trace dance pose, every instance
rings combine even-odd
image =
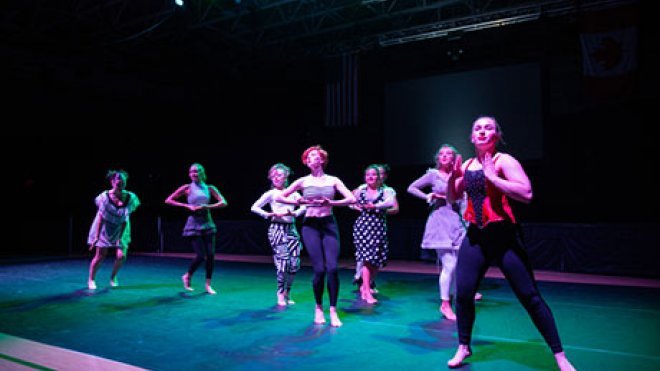
[[[464,217],[469,223],[467,234],[459,251],[457,271],[457,318],[459,345],[454,357],[448,361],[448,367],[459,367],[472,352],[470,347],[475,316],[475,306],[473,298],[491,262],[496,264],[501,270],[537,328],[554,354],[559,369],[563,371],[575,370],[564,353],[552,312],[540,294],[530,265],[517,231],[516,221],[509,200],[529,203],[532,199],[532,188],[528,177],[519,161],[509,154],[498,152],[496,148],[502,137],[501,127],[493,117],[478,117],[472,125],[471,138],[476,156],[463,163],[458,156],[448,183],[448,197],[449,201],[461,198],[464,191],[467,195],[467,206]]]
[[[314,323],[319,324],[325,323],[325,316],[323,310],[323,297],[326,275],[328,288],[330,321],[331,326],[338,327],[342,325],[336,309],[339,290],[338,261],[340,246],[338,226],[333,213],[333,207],[350,205],[355,202],[355,197],[339,178],[326,174],[324,169],[328,162],[328,153],[319,146],[313,146],[306,149],[302,155],[302,162],[311,170],[309,175],[299,178],[282,192],[276,201],[291,204],[306,205],[307,207],[302,225],[302,235],[304,244],[312,263],[314,272],[313,281],[313,290],[316,304],[315,308]],[[303,197],[296,200],[289,198],[293,193],[301,190]],[[337,200],[333,198],[338,191],[343,198]]]
[[[386,210],[394,205],[394,199],[395,195],[392,189],[386,189],[383,185],[378,164],[368,165],[364,173],[365,187],[360,187],[353,192],[358,202],[352,206],[360,211],[360,215],[356,220],[353,227],[353,236],[356,249],[356,260],[361,267],[362,284],[360,288],[361,298],[369,304],[377,303],[371,292],[371,283],[380,268],[384,267],[387,263],[388,247],[387,233]]]
[[[268,237],[273,253],[273,257],[277,273],[277,305],[282,306],[295,303],[290,296],[292,286],[296,273],[300,267],[301,241],[295,223],[295,218],[303,214],[307,206],[301,206],[296,209],[293,205],[278,202],[277,198],[288,184],[288,178],[291,173],[290,168],[279,162],[270,168],[268,172],[268,178],[271,182],[271,189],[265,192],[251,207],[251,211],[270,221],[268,232]],[[298,192],[294,192],[289,195],[289,199],[296,201],[302,197]],[[267,203],[270,207],[270,212],[262,209]]]
[[[455,275],[455,270],[459,248],[465,235],[465,227],[460,212],[462,200],[455,202],[447,202],[447,182],[453,169],[454,162],[458,153],[454,147],[448,144],[442,144],[435,156],[436,167],[429,169],[424,175],[413,182],[407,189],[410,194],[426,201],[430,207],[430,211],[425,228],[421,248],[426,249],[432,249],[436,251],[437,263],[441,268],[439,276],[439,287],[441,302],[440,311],[444,317],[450,320],[456,320],[456,316],[452,309],[450,293]],[[426,188],[430,188],[431,192],[427,193],[422,192]]]
[[[88,235],[89,250],[95,250],[95,255],[90,264],[88,280],[88,289],[93,290],[97,288],[95,276],[110,247],[116,249],[116,257],[110,279],[110,286],[115,288],[119,285],[117,277],[118,272],[126,261],[128,247],[131,239],[130,216],[140,204],[138,197],[133,193],[125,189],[129,174],[123,170],[109,170],[106,176],[111,185],[111,189],[103,192],[95,198],[97,211]]]
[[[397,214],[399,211],[399,204],[396,195],[396,191],[385,183],[389,175],[390,169],[389,164],[375,164],[380,174],[381,187],[383,187],[385,191],[393,193],[393,204],[391,207],[387,208],[385,212],[387,216]],[[356,269],[352,283],[357,285],[359,289],[362,285],[362,271],[363,263],[360,261],[356,261]],[[378,292],[376,286],[375,277],[371,277],[370,290],[371,294],[377,294]],[[358,211],[360,211],[359,207],[354,204],[350,206],[350,207]],[[363,184],[358,187],[358,189],[362,189],[366,188],[367,184]]]
[[[214,267],[216,226],[211,216],[210,210],[227,207],[227,202],[215,186],[206,183],[207,177],[204,167],[200,164],[194,162],[189,169],[189,175],[191,183],[183,185],[176,190],[165,200],[166,204],[185,208],[190,211],[182,234],[191,244],[196,256],[190,265],[187,271],[182,277],[183,285],[185,290],[192,291],[191,280],[194,273],[201,264],[205,261],[206,276],[205,291],[213,296],[217,292],[212,288],[211,283]],[[177,201],[185,196],[186,202]]]

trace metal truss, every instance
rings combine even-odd
[[[95,47],[112,45],[162,43],[182,33],[193,33],[211,48],[231,49],[231,53],[259,53],[290,58],[305,56],[329,56],[439,37],[445,37],[457,32],[466,32],[537,20],[541,18],[577,13],[588,10],[600,9],[636,2],[632,0],[426,0],[196,0],[185,0],[182,7],[175,5],[174,0],[16,0],[11,2],[0,18],[1,38],[9,42],[61,46],[77,46]]]

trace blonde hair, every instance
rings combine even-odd
[[[445,143],[440,146],[434,157],[434,162],[437,169],[439,165],[438,156],[443,148],[447,148],[451,149],[454,155],[454,161],[459,154],[460,156],[460,154],[456,148],[452,145]]]
[[[194,163],[189,167],[192,168],[193,166],[197,167],[198,175],[199,179],[203,182],[206,182],[207,178],[206,172],[204,167],[199,163]]]

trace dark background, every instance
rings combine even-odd
[[[652,154],[657,124],[653,122],[658,76],[658,42],[653,38],[648,3],[625,2],[635,10],[635,25],[638,29],[637,66],[630,89],[609,97],[591,96],[585,89],[579,37],[584,14],[578,13],[436,39],[385,47],[376,46],[359,52],[359,120],[356,126],[328,127],[324,125],[326,83],[337,56],[299,53],[288,57],[254,49],[234,50],[231,44],[209,42],[205,31],[188,26],[186,19],[175,15],[157,30],[128,42],[110,43],[94,39],[94,23],[58,28],[53,36],[24,30],[37,27],[22,19],[29,5],[11,4],[12,24],[5,24],[0,46],[4,120],[3,151],[5,178],[10,185],[4,210],[12,221],[10,234],[18,239],[3,251],[10,255],[59,251],[67,244],[76,252],[84,251],[84,236],[95,211],[93,198],[109,185],[104,177],[108,168],[123,168],[129,172],[128,189],[139,195],[143,205],[134,216],[150,228],[158,216],[170,221],[183,218],[182,210],[165,206],[162,201],[177,187],[189,181],[186,170],[193,161],[205,165],[210,183],[218,187],[231,205],[215,214],[219,220],[260,222],[248,208],[269,186],[265,172],[274,162],[284,162],[293,168],[296,177],[307,174],[299,156],[310,145],[321,144],[331,154],[327,172],[340,177],[351,189],[362,182],[362,171],[369,163],[382,162],[389,156],[384,137],[385,87],[408,80],[521,64],[537,64],[540,75],[542,157],[521,160],[534,185],[535,199],[531,205],[514,205],[522,223],[656,225],[659,220]],[[432,165],[430,152],[427,164],[394,162],[388,183],[398,191],[401,213],[394,218],[423,226],[427,211],[423,202],[406,194],[406,187]],[[348,210],[337,210],[338,219],[354,218]],[[459,123],[467,139],[471,121]],[[458,59],[451,55],[458,50],[463,50]]]

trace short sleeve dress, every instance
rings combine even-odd
[[[124,191],[127,195],[126,201],[121,205],[115,204],[110,197],[109,191],[104,191],[96,197],[95,202],[97,206],[97,212],[89,232],[88,239],[88,244],[101,248],[118,248],[127,249],[131,239],[130,216],[140,204],[138,197],[133,193],[128,191]]]

